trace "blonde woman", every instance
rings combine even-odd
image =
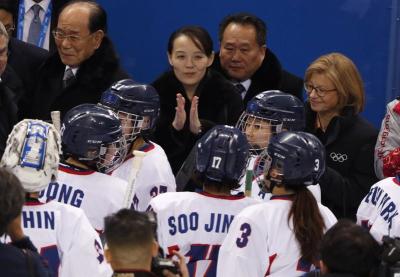
[[[365,94],[362,79],[354,63],[347,57],[339,53],[332,53],[322,56],[311,63],[305,72],[305,88],[308,98],[306,105],[306,130],[318,137],[325,146],[327,170],[320,180],[322,203],[332,210],[338,218],[345,217],[354,219],[359,204],[369,189],[377,180],[374,171],[374,148],[378,132],[369,122],[362,118],[359,114],[363,109],[365,101]]]

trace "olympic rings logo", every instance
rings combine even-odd
[[[343,154],[339,153],[331,152],[330,155],[329,155],[331,159],[335,162],[339,162],[341,163],[347,160],[348,158],[347,154]]]

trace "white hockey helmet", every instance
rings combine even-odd
[[[8,138],[6,148],[0,163],[0,166],[7,168],[16,175],[22,184],[26,192],[39,192],[47,187],[49,183],[57,177],[60,153],[61,155],[61,141],[60,134],[52,124],[39,120],[25,119],[16,124],[13,129]]]

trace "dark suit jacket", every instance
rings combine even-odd
[[[38,82],[32,102],[31,109],[28,116],[45,120],[50,119],[50,112],[54,110],[60,110],[62,117],[70,109],[80,104],[87,103],[98,103],[103,91],[110,87],[112,83],[119,80],[129,78],[129,75],[120,67],[118,59],[111,42],[106,36],[101,45],[90,58],[86,60],[81,64],[77,73],[75,82],[65,88],[62,86],[65,67],[57,53],[52,54],[45,62],[40,69]]]
[[[302,100],[303,84],[303,80],[300,78],[282,69],[282,67],[278,59],[270,49],[266,49],[266,56],[262,63],[260,67],[254,74],[251,78],[251,84],[243,100],[245,105],[246,105],[248,101],[261,92],[268,90],[273,90],[278,89],[285,92],[289,93],[297,97]],[[213,63],[212,68],[224,74],[226,78],[230,79],[230,78],[221,66],[219,57],[219,53],[217,53]]]
[[[18,101],[19,113],[19,119],[24,119],[26,107],[32,104],[30,102],[35,88],[38,75],[38,70],[48,56],[48,51],[30,44],[24,42],[14,38],[10,38],[8,48],[9,46],[9,53],[8,64],[5,72],[3,73],[2,78],[7,85],[15,94],[16,100]]]
[[[17,122],[17,106],[14,99],[14,94],[2,81],[0,84],[0,159],[4,152],[6,144],[7,138],[13,127]]]
[[[353,107],[346,107],[341,111],[341,115],[333,117],[327,127],[325,133],[315,127],[316,118],[317,114],[311,108],[308,101],[305,106],[306,116],[306,131],[317,136],[320,141],[324,144],[326,152],[326,167],[325,172],[319,181],[321,189],[321,202],[332,211],[337,218],[346,217],[355,220],[358,207],[363,198],[368,192],[371,186],[378,181],[374,171],[374,150],[377,139],[378,133],[377,129],[370,123],[359,115],[355,113]]]
[[[171,70],[162,75],[156,80],[152,84],[156,89],[160,96],[160,114],[159,121],[154,136],[155,141],[161,145],[165,151],[169,160],[173,172],[176,173],[188,155],[197,140],[202,135],[195,135],[190,132],[189,123],[189,114],[191,102],[188,98],[182,85]],[[198,86],[195,95],[199,96],[198,113],[201,122],[203,134],[217,124],[235,125],[243,109],[243,104],[240,96],[235,90],[234,86],[229,82],[220,74],[212,70],[209,70]],[[176,95],[179,91],[185,98],[185,109],[187,116],[186,124],[182,130],[177,131],[171,126],[175,115],[176,99]]]

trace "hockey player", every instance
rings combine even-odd
[[[235,195],[246,190],[246,194],[253,197],[268,200],[270,196],[261,191],[254,179],[255,178],[253,169],[257,160],[257,156],[266,148],[271,137],[276,134],[284,130],[303,130],[305,125],[304,105],[298,98],[290,94],[275,90],[262,92],[251,99],[248,103],[246,109],[241,115],[237,122],[236,127],[245,134],[250,145],[250,156],[247,168],[246,176],[240,181],[241,187],[231,193]],[[192,158],[189,156],[176,178],[179,186],[184,187],[188,181],[187,178],[192,176],[193,166]],[[320,192],[319,187],[314,187],[315,193],[317,199],[320,199]]]
[[[103,93],[100,104],[114,111],[120,119],[122,126],[123,132],[127,142],[126,147],[128,155],[123,164],[112,172],[112,176],[115,176],[130,182],[132,168],[134,163],[134,151],[141,151],[145,153],[135,179],[135,183],[128,184],[133,188],[133,195],[132,208],[139,211],[143,211],[147,210],[150,200],[159,194],[169,191],[176,191],[175,179],[164,150],[157,144],[149,140],[148,136],[151,134],[159,115],[159,97],[157,91],[151,86],[137,83],[130,79],[126,79],[117,82],[111,86],[108,90]]]
[[[119,210],[125,206],[125,197],[127,190],[127,184],[124,180],[102,173],[108,173],[120,165],[125,157],[125,141],[122,134],[122,128],[119,119],[112,111],[94,104],[84,104],[71,109],[64,117],[61,132],[65,161],[60,164],[57,182],[53,182],[40,194],[45,200],[51,199],[83,209],[92,225],[99,232],[103,231],[104,217]]]
[[[317,261],[319,243],[325,230],[329,229],[337,220],[329,209],[322,205],[318,204],[306,186],[316,183],[324,171],[325,165],[324,147],[316,137],[300,132],[283,132],[273,137],[269,143],[267,150],[262,156],[266,163],[264,183],[266,188],[272,192],[271,200],[265,203],[246,208],[235,217],[229,232],[219,252],[218,276],[299,276],[311,269],[311,265]],[[319,149],[314,149],[315,145]]]
[[[238,129],[229,126],[217,125],[206,133],[197,143],[195,165],[197,174],[203,185],[203,192],[179,192],[162,194],[153,199],[150,204],[157,216],[159,244],[167,255],[173,254],[173,250],[178,250],[188,258],[186,259],[191,276],[215,276],[219,248],[227,233],[234,216],[245,207],[259,202],[259,200],[242,196],[234,196],[230,194],[231,189],[237,187],[238,183],[244,172],[248,155],[248,144],[246,138]]]
[[[388,177],[378,182],[372,186],[368,194],[363,198],[357,211],[357,224],[361,225],[369,229],[373,237],[380,243],[382,243],[382,238],[386,235],[392,237],[400,237],[400,217],[399,213],[400,201],[400,173],[397,173],[395,177]]]
[[[296,96],[276,90],[262,92],[254,97],[249,101],[246,109],[242,114],[237,123],[237,127],[245,134],[251,146],[250,151],[251,155],[248,164],[246,178],[241,179],[241,186],[239,191],[247,191],[253,197],[260,198],[268,202],[271,195],[264,192],[260,189],[255,180],[263,177],[262,172],[262,165],[259,164],[258,156],[268,145],[270,138],[276,134],[286,130],[293,131],[303,131],[305,124],[304,104]],[[317,184],[309,187],[318,202],[320,202],[321,197],[320,186]]]
[[[281,132],[282,130],[299,131],[303,130],[305,125],[304,105],[298,98],[290,94],[275,90],[261,92],[250,100],[245,110],[240,117],[237,123],[237,127],[243,132],[245,133],[250,145],[250,152],[253,156],[258,155],[266,148],[271,137],[276,134]]]
[[[71,206],[53,201],[42,204],[39,200],[39,192],[47,187],[49,183],[57,177],[61,145],[59,132],[55,130],[54,126],[43,121],[26,119],[15,125],[8,139],[7,146],[1,162],[1,166],[8,168],[19,178],[26,192],[26,202],[23,208],[22,217],[23,230],[32,240],[38,249],[41,256],[47,259],[56,276],[110,276],[111,269],[104,259],[103,249],[98,235],[91,225],[88,219],[82,210]]]

